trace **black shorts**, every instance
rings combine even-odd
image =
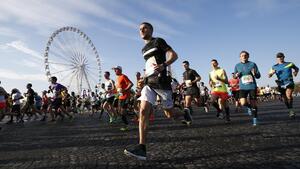
[[[48,109],[48,105],[46,104],[45,103],[42,107],[42,110],[47,110]]]
[[[113,96],[108,98],[103,99],[103,101],[101,102],[105,103],[106,102],[112,105],[114,103],[115,97]]]
[[[187,96],[198,97],[200,96],[200,93],[198,87],[197,87],[191,86],[193,87],[189,87],[184,90],[184,94]]]
[[[235,100],[238,101],[240,97],[239,96],[239,91],[232,91],[232,94]]]
[[[53,109],[57,109],[62,106],[62,98],[55,98],[51,104],[51,105]]]
[[[127,109],[129,104],[129,99],[122,99],[120,100],[119,98],[118,103],[119,107],[125,109]]]
[[[69,101],[64,101],[64,106],[69,107],[71,106],[71,102],[68,100]]]
[[[292,83],[287,86],[285,87],[287,88],[283,88],[280,86],[278,86],[278,90],[281,94],[282,95],[286,95],[286,89],[294,89],[295,88],[295,84],[293,83]]]
[[[206,95],[202,95],[204,96],[200,96],[200,100],[201,102],[200,101],[201,106],[205,106],[208,100],[208,96]]]
[[[12,111],[14,113],[20,113],[20,105],[13,105],[12,108],[11,112]]]
[[[239,98],[247,98],[249,94],[250,101],[251,100],[256,100],[257,98],[257,89],[253,89],[255,90],[240,90],[239,93]]]

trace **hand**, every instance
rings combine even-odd
[[[154,69],[159,72],[163,71],[165,68],[163,65],[164,64],[158,64],[154,66]]]
[[[256,75],[256,71],[253,67],[251,70],[251,71],[254,76]]]
[[[272,69],[271,69],[268,75],[269,75],[269,78],[273,76],[276,72],[276,70]]]
[[[294,71],[293,73],[294,77],[296,77],[298,73],[299,72]]]

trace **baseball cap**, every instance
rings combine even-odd
[[[117,69],[122,70],[122,67],[120,66],[116,66],[111,69]]]

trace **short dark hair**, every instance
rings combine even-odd
[[[139,25],[144,25],[142,24],[147,25],[153,32],[153,28],[152,24],[151,24],[148,22],[143,22]]]
[[[284,58],[285,57],[284,53],[280,52],[276,54],[276,57],[279,58],[283,57]]]
[[[30,88],[32,87],[32,84],[30,83],[29,82],[26,86]]]
[[[53,81],[57,82],[57,77],[53,76],[51,77],[51,81]]]
[[[240,52],[240,56],[243,52],[244,53],[249,57],[249,53],[245,50],[244,50]]]
[[[189,65],[189,62],[188,61],[184,61],[181,63]]]
[[[106,74],[110,75],[110,72],[109,71],[105,71],[104,74]]]
[[[211,62],[215,62],[217,63],[219,62],[215,59],[212,59]]]

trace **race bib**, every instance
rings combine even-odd
[[[185,83],[186,87],[191,87],[192,85],[192,84],[191,80],[185,80]]]
[[[249,84],[254,82],[254,80],[252,76],[250,75],[245,75],[241,77],[241,80],[242,84]]]
[[[222,83],[219,81],[218,81],[215,83],[215,87],[222,87]]]
[[[150,57],[146,62],[145,67],[145,77],[148,77],[152,75],[158,74],[158,73],[154,68],[157,64],[156,60],[154,56]]]

